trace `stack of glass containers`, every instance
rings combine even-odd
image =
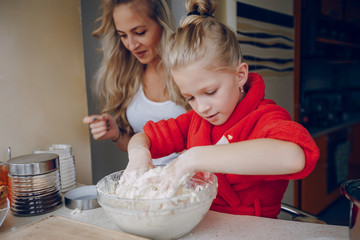
[[[53,153],[59,155],[60,171],[61,192],[66,192],[76,187],[76,181],[75,164],[74,157],[72,154],[72,149],[71,145],[63,144],[53,144],[50,146],[43,146],[35,148],[33,151],[34,154],[45,153]]]
[[[30,154],[13,158],[8,161],[10,195],[11,209],[14,215],[21,216],[31,216],[44,214],[54,210],[63,205],[60,187],[59,158],[57,154]]]

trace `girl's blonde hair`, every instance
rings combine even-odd
[[[168,38],[175,28],[174,21],[166,0],[102,0],[102,16],[97,19],[101,25],[91,34],[101,40],[103,58],[99,68],[95,76],[93,89],[100,100],[103,113],[111,113],[114,117],[123,133],[129,134],[133,134],[133,130],[129,124],[126,115],[126,110],[140,86],[144,72],[145,66],[138,61],[131,52],[126,49],[122,42],[120,37],[116,32],[115,24],[113,18],[113,11],[116,6],[120,4],[131,4],[135,7],[141,7],[141,9],[146,9],[146,14],[156,22],[157,22],[162,30],[162,36],[158,46],[158,54],[161,59],[164,48]],[[185,106],[186,102],[181,96],[177,87],[170,76],[167,76],[168,72],[165,71],[164,76],[166,80],[166,89],[171,100],[180,105]]]
[[[196,62],[204,63],[206,68],[215,69],[223,69],[221,68],[231,69],[238,66],[242,61],[242,55],[240,47],[236,37],[235,33],[226,26],[213,17],[216,7],[217,2],[210,0],[186,0],[186,9],[189,14],[182,19],[179,28],[170,37],[168,47],[167,47],[164,61],[169,69],[174,69],[187,66]]]

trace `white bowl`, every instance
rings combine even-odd
[[[5,208],[1,209],[0,210],[0,226],[2,225],[7,215],[10,208],[10,203],[8,197],[7,200],[7,204]]]
[[[74,170],[75,168],[75,164],[73,163],[61,163],[60,161],[60,170]]]
[[[70,185],[76,182],[76,177],[71,177],[73,178],[62,179],[61,182],[62,187],[63,186]]]
[[[74,178],[65,179],[61,179],[61,186],[62,188],[66,188],[75,184],[76,184],[76,177],[72,177]]]
[[[61,179],[66,179],[75,177],[76,175],[75,169],[70,169],[72,170],[65,171],[61,169],[60,168],[60,173]]]
[[[33,151],[34,154],[43,153],[54,153],[59,155],[59,159],[67,158],[72,156],[72,146],[67,144],[53,144],[50,146],[42,146],[36,147]]]
[[[73,166],[74,164],[74,158],[73,156],[69,156],[71,157],[59,159],[60,166],[62,165],[66,165]]]
[[[173,239],[181,237],[191,231],[202,219],[208,211],[217,192],[217,179],[215,174],[211,173],[203,173],[195,175],[187,184],[187,188],[191,189],[195,189],[199,186],[204,187],[196,193],[196,201],[182,201],[195,196],[191,194],[162,199],[128,199],[120,198],[113,194],[114,189],[116,188],[122,175],[123,171],[119,171],[111,174],[100,180],[96,185],[98,201],[103,208],[108,218],[116,224],[122,231],[144,237],[154,239]]]

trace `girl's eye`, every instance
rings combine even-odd
[[[194,99],[193,95],[192,97],[188,97],[187,100],[188,102],[193,100]]]
[[[205,93],[208,95],[214,95],[217,91],[218,90],[214,90],[209,92]]]

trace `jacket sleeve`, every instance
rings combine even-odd
[[[260,118],[257,128],[261,129],[258,133],[258,137],[269,138],[292,142],[298,145],[303,149],[305,156],[305,166],[303,170],[299,172],[291,174],[282,175],[274,176],[267,176],[266,179],[270,180],[285,179],[290,180],[301,179],[309,175],[313,171],[316,166],[320,153],[318,148],[314,140],[310,134],[305,127],[285,116],[282,112],[286,112],[282,108],[277,106],[278,109],[270,114],[265,114],[263,118]]]
[[[268,137],[270,138],[292,142],[298,145],[303,149],[305,156],[305,166],[303,170],[296,173],[277,176],[269,176],[266,178],[270,180],[279,179],[294,179],[301,179],[309,175],[313,171],[316,166],[320,153],[318,148],[314,140],[308,131],[301,125],[295,122],[291,121],[281,121],[274,125],[270,132],[268,133]]]
[[[234,129],[238,134],[237,136],[234,132],[235,141],[238,141],[261,138],[269,138],[292,142],[298,145],[303,149],[305,156],[305,166],[303,170],[299,172],[291,174],[272,176],[264,176],[268,180],[275,180],[284,179],[289,180],[300,179],[309,175],[314,169],[317,163],[319,156],[319,150],[314,140],[308,131],[301,125],[291,120],[291,118],[287,111],[279,106],[271,104],[263,106],[265,108],[260,111],[254,111],[250,117],[257,120],[247,120],[248,124],[242,125],[240,129]]]
[[[181,115],[175,119],[161,120],[156,123],[152,121],[147,122],[143,128],[145,134],[149,137],[151,145],[150,150],[153,158],[158,158],[166,156],[173,153],[183,151],[186,147],[187,135],[192,114],[192,111],[186,113]]]

